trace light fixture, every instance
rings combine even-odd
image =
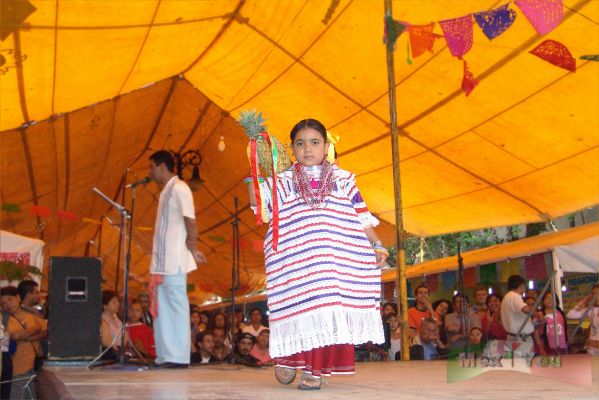
[[[488,293],[489,295],[493,293],[493,288],[491,287],[488,288]]]
[[[532,281],[529,281],[528,285],[528,289],[533,290],[535,289],[534,281],[530,280]]]
[[[561,288],[562,292],[567,292],[567,288],[564,284]]]
[[[217,147],[220,152],[224,152],[224,151],[226,147],[224,140],[224,136],[220,136],[220,140]]]
[[[187,182],[193,193],[199,191],[203,184],[203,181],[200,176],[200,166],[202,162],[201,154],[196,150],[189,150],[182,153],[178,153],[171,151],[175,159],[176,173],[180,179],[184,180],[183,170],[187,167],[191,167],[192,173],[190,180]]]

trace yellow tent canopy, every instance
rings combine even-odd
[[[265,228],[256,228],[241,181],[249,169],[245,157],[246,139],[234,119],[243,108],[255,108],[265,113],[269,131],[288,143],[287,133],[296,121],[309,116],[321,120],[339,139],[340,165],[357,173],[360,189],[371,210],[392,229],[394,210],[385,55],[382,0],[300,1],[230,0],[72,0],[4,0],[0,38],[0,110],[1,204],[18,206],[22,212],[2,212],[1,229],[44,238],[49,255],[103,255],[105,276],[110,283],[115,271],[115,258],[97,245],[101,231],[109,236],[103,224],[88,222],[117,217],[90,189],[95,186],[119,201],[122,184],[147,175],[148,156],[157,149],[199,149],[203,158],[201,173],[205,185],[195,196],[202,250],[208,254],[209,264],[191,276],[198,301],[212,293],[227,295],[230,278],[230,222],[234,196],[241,200],[243,293],[262,287],[264,279],[263,259],[259,247]],[[423,236],[488,227],[546,220],[599,202],[599,63],[579,56],[599,54],[599,0],[564,1],[562,22],[551,32],[541,37],[516,6],[517,18],[507,31],[490,42],[475,24],[472,49],[464,57],[479,84],[467,98],[460,89],[464,64],[450,54],[445,39],[437,39],[432,50],[407,62],[408,33],[400,35],[395,54],[405,230]],[[483,0],[410,0],[393,2],[394,18],[414,24],[427,24],[496,8],[503,2]],[[528,53],[547,38],[564,44],[576,59],[576,73],[557,67]],[[151,228],[155,217],[157,189],[152,184],[139,190],[134,219],[136,227]],[[136,229],[134,238],[144,254],[133,261],[133,275],[144,275],[152,230]],[[223,152],[216,150],[222,136],[227,149]],[[443,33],[436,23],[433,33]],[[65,210],[77,218],[65,218]]]

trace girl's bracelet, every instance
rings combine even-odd
[[[253,178],[251,176],[247,176],[249,177],[244,178],[243,183],[248,184],[253,182]],[[263,183],[265,181],[264,178],[260,177],[258,177],[258,181],[259,183]]]

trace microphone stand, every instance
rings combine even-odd
[[[234,198],[234,209],[235,209],[233,221],[231,222],[233,234],[232,237],[232,255],[231,278],[231,316],[232,314],[230,331],[231,335],[231,355],[229,359],[230,364],[236,364],[235,353],[236,348],[235,337],[236,316],[235,305],[235,291],[239,286],[239,221],[238,198],[236,195]]]
[[[118,369],[125,367],[126,323],[127,325],[129,304],[128,297],[128,283],[131,254],[133,227],[133,214],[135,203],[135,193],[137,184],[132,187],[131,206],[131,211],[127,210],[124,206],[115,202],[104,194],[98,189],[94,187],[93,191],[102,197],[108,203],[120,213],[121,217],[120,229],[121,233],[120,242],[123,248],[124,265],[123,280],[123,289],[124,291],[122,309],[122,322],[119,355],[118,361],[119,365]],[[132,346],[143,361],[142,365],[147,365],[147,361],[137,350],[134,345]],[[112,359],[99,365],[103,366],[115,363]],[[92,363],[88,368],[92,368],[96,366]],[[127,220],[131,221],[127,226]],[[136,363],[130,363],[136,365]]]
[[[468,314],[467,316],[468,306],[466,300],[465,290],[464,273],[464,268],[463,259],[461,253],[461,243],[457,241],[458,272],[458,292],[460,300],[460,329],[462,336],[461,340],[465,342],[465,354],[468,359],[468,344],[469,340],[468,333]]]

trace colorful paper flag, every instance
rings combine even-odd
[[[449,271],[442,273],[441,278],[443,287],[446,291],[452,289],[456,287],[457,280],[456,271]]]
[[[472,15],[468,15],[466,16],[438,22],[443,32],[449,49],[452,55],[460,59],[471,49],[473,42],[473,26]]]
[[[487,264],[480,267],[480,282],[483,284],[488,286],[497,283],[497,267],[495,263],[491,264]]]
[[[494,10],[475,13],[474,17],[477,23],[485,35],[491,40],[497,37],[506,31],[513,23],[516,17],[516,12],[508,8],[509,3]]]
[[[463,65],[464,63],[464,69],[462,82],[461,86],[466,96],[470,96],[469,95],[472,91],[479,83],[479,81],[475,78],[473,73],[468,69],[466,61],[464,59]]]
[[[225,243],[227,241],[224,237],[215,235],[209,235],[207,236],[210,240],[221,243]]]
[[[387,282],[383,283],[383,298],[389,300],[393,299],[394,297],[395,287],[395,283],[396,282],[392,281],[391,282]]]
[[[385,15],[385,31],[384,42],[388,48],[393,49],[395,48],[395,44],[397,39],[406,28],[403,24],[398,21],[394,20],[390,15]]]
[[[426,281],[425,281],[430,293],[436,292],[438,290],[439,286],[439,274],[432,274],[426,276]]]
[[[426,51],[432,52],[435,39],[439,36],[433,33],[434,26],[434,22],[426,25],[412,25],[408,26],[409,40],[409,45],[410,43],[412,57],[415,58],[421,55]]]
[[[476,286],[476,268],[466,268],[468,269],[464,269],[464,287],[467,288],[472,288]]]
[[[252,247],[254,251],[262,252],[264,248],[263,247],[263,241],[261,240],[252,240]]]
[[[544,35],[550,32],[561,23],[563,16],[563,0],[514,0],[515,3],[520,9],[539,35]]]
[[[190,293],[195,291],[195,284],[193,283],[188,283],[187,286],[187,293]]]
[[[76,221],[79,219],[77,215],[74,213],[70,211],[64,210],[58,210],[56,215],[59,218],[72,221]]]
[[[566,46],[554,40],[545,40],[533,49],[530,53],[554,65],[572,72],[576,72],[576,62],[575,60]]]
[[[510,260],[500,263],[501,272],[501,276],[500,281],[503,282],[507,282],[509,277],[513,275],[521,275],[520,267],[521,267],[520,259],[513,259],[515,260]]]
[[[14,203],[4,203],[6,204],[2,204],[1,209],[2,211],[9,212],[20,212],[21,210],[19,205]]]
[[[44,206],[36,205],[32,205],[29,209],[29,211],[30,215],[40,217],[45,217],[50,216],[51,212],[50,208]]]
[[[531,256],[525,258],[525,270],[526,276],[528,280],[543,280],[547,278],[546,266],[545,259],[545,254],[544,253],[540,254],[535,254]]]

